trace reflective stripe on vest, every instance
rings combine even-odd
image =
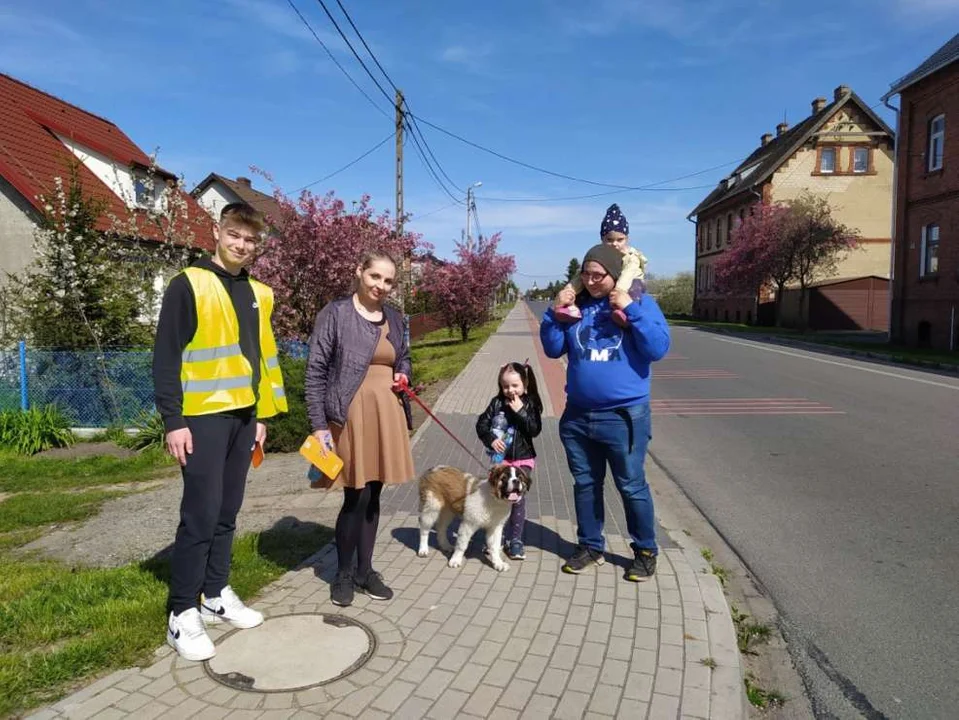
[[[213,360],[243,354],[239,342],[226,345],[205,349],[185,350],[182,356],[183,363],[193,362],[197,362]]]

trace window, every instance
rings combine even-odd
[[[821,149],[819,169],[820,173],[834,173],[836,164],[836,148],[831,147]]]
[[[927,160],[927,168],[930,172],[942,169],[943,163],[945,119],[945,115],[939,115],[931,120],[929,126],[929,138]]]
[[[707,242],[706,244],[707,250],[711,250],[713,241],[713,223],[707,223]]]
[[[717,218],[716,247],[717,249],[721,247],[722,243],[724,230],[723,229],[723,218]]]
[[[728,245],[730,240],[733,223],[733,215],[731,212],[727,214],[726,235],[726,244]]]
[[[867,173],[869,169],[869,147],[859,147],[853,148],[853,173]]]
[[[925,276],[937,273],[938,269],[939,224],[927,224],[922,229],[920,268],[920,276]]]

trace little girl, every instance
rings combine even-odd
[[[535,376],[527,363],[509,362],[501,367],[498,377],[499,391],[476,421],[476,431],[479,438],[492,452],[494,459],[502,457],[502,464],[525,468],[529,473],[534,469],[536,453],[532,439],[540,434],[543,405],[537,390]],[[510,559],[521,560],[526,558],[523,537],[526,515],[526,496],[513,506],[503,534],[507,555]]]

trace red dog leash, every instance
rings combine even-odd
[[[440,426],[466,453],[486,470],[490,466],[491,462],[482,460],[476,455],[435,415],[409,386],[407,379],[403,376],[400,381],[394,382],[392,388],[394,392],[405,394],[414,401],[426,412],[428,416]]]

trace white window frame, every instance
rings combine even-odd
[[[924,277],[938,273],[938,250],[940,239],[940,227],[938,223],[929,223],[922,226],[921,243],[920,266],[920,277]],[[935,265],[935,269],[930,269],[929,252],[931,244],[935,246],[936,250]]]
[[[837,148],[833,146],[823,147],[820,153],[819,173],[823,174],[835,174],[838,160],[838,153]],[[825,159],[828,152],[832,158],[832,165],[828,170],[825,166]]]
[[[852,172],[858,174],[863,174],[869,172],[869,159],[870,149],[865,146],[855,146],[852,150],[853,155],[852,158]],[[862,167],[860,170],[857,166],[856,160],[859,153],[864,153],[864,162]]]
[[[929,123],[929,137],[927,151],[927,171],[932,172],[941,170],[943,165],[944,149],[945,119],[945,114],[940,114],[931,119]],[[941,123],[940,129],[935,129],[936,123]]]

